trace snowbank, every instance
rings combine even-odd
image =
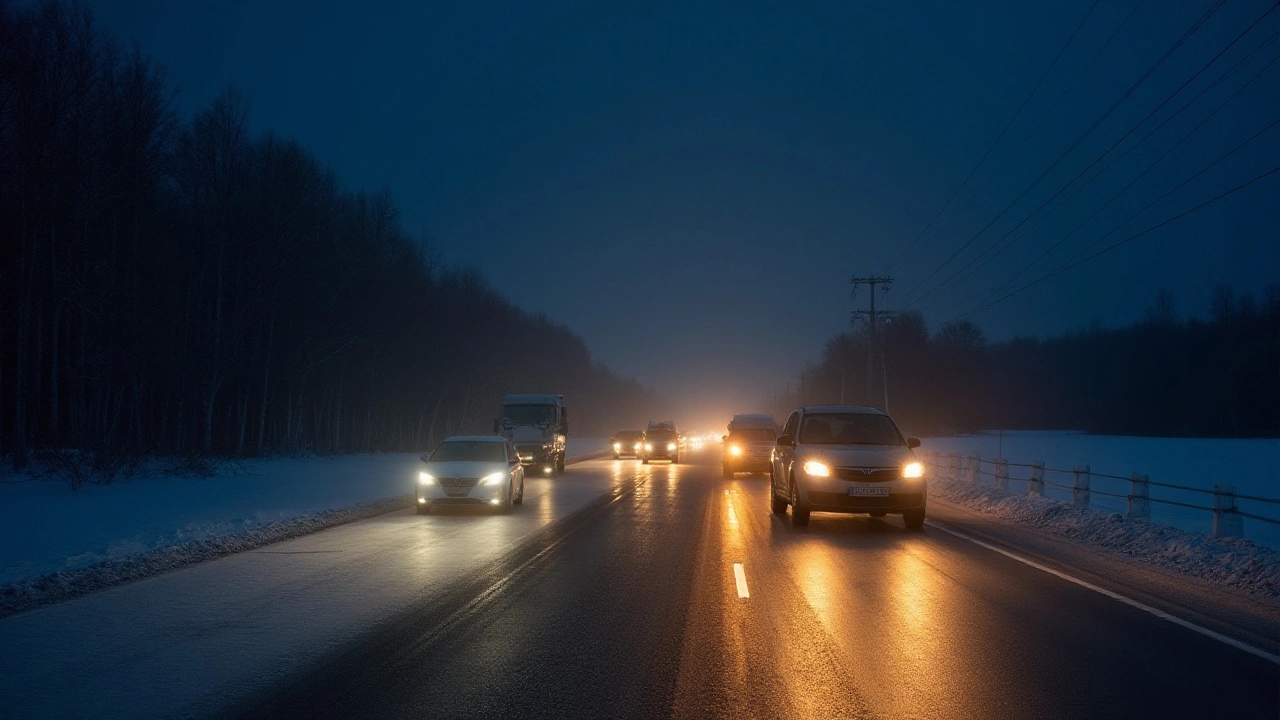
[[[1280,552],[1245,539],[1213,539],[1204,534],[1127,518],[1120,514],[1096,510],[1073,509],[1069,504],[1046,497],[1031,496],[964,481],[936,478],[930,481],[930,495],[958,504],[986,515],[1045,531],[1078,543],[1111,551],[1179,573],[1267,598],[1280,598]]]

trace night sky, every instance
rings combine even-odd
[[[761,396],[781,387],[848,321],[850,275],[889,272],[898,278],[884,305],[922,307],[932,329],[968,311],[1101,206],[1280,53],[1280,40],[1272,43],[1010,248],[976,266],[980,271],[920,302],[927,290],[993,243],[1124,134],[1272,5],[1270,0],[1229,1],[1055,170],[950,264],[926,278],[1024,189],[1211,7],[1209,0],[1145,2],[1016,154],[1010,154],[1134,9],[1136,0],[1102,0],[1025,109],[947,212],[906,258],[891,266],[970,173],[1090,9],[1090,1],[993,3],[841,2],[801,12],[793,4],[513,3],[126,2],[93,3],[101,22],[124,40],[134,39],[167,70],[183,117],[201,109],[228,83],[248,94],[256,128],[299,139],[333,167],[347,185],[390,189],[410,230],[429,237],[446,263],[474,265],[515,302],[571,326],[605,364],[667,393],[697,400],[748,387]],[[992,340],[1133,322],[1161,286],[1174,291],[1182,317],[1205,314],[1212,286],[1228,282],[1252,291],[1280,279],[1280,174],[975,316]],[[1037,278],[1280,116],[1280,69],[1272,66],[1179,148],[1011,288]],[[1280,127],[1272,130],[1123,227],[1105,245],[1177,214],[1280,164]],[[1271,14],[1121,146],[1123,150],[1280,29],[1280,11]]]

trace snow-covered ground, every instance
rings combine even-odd
[[[1149,476],[1149,480],[1212,490],[1215,483],[1232,483],[1239,493],[1280,499],[1280,439],[1214,439],[1105,436],[1056,431],[1014,432],[923,439],[922,450],[944,453],[979,454],[987,461],[1001,456],[1013,463],[1045,462],[1046,467],[1069,471],[1076,465],[1088,465],[1093,473],[1092,488],[1126,496],[1130,490],[1129,482],[1097,477],[1097,473],[1126,477],[1135,472]],[[1153,502],[1151,506],[1151,522],[1203,533],[1211,531],[1212,513]],[[1245,518],[1245,535],[1251,540],[1280,548],[1280,526]],[[1212,495],[1154,487],[1150,487],[1151,497],[1211,507]],[[1091,507],[1104,512],[1126,512],[1126,500],[1092,493]],[[1240,501],[1241,511],[1280,519],[1280,505]],[[1028,468],[1010,467],[1010,490],[1025,493]],[[1045,495],[1056,500],[1069,500],[1071,491],[1047,486]],[[1069,486],[1072,479],[1070,473],[1046,473],[1046,480]],[[992,479],[981,475],[979,481],[990,486]]]
[[[1185,575],[1266,598],[1280,598],[1280,551],[1245,539],[1214,539],[1203,533],[1193,532],[1141,520],[1130,520],[1118,513],[1073,508],[1067,503],[1044,497],[1032,496],[966,481],[937,478],[930,481],[931,497],[947,500],[992,517],[1063,537],[1079,544],[1111,551]]]
[[[177,476],[148,472],[108,485],[88,485],[73,493],[65,483],[6,476],[0,484],[0,587],[57,572],[78,570],[110,561],[119,561],[163,548],[211,544],[222,538],[251,536],[266,529],[279,529],[281,538],[360,515],[335,513],[353,508],[390,509],[388,502],[409,497],[416,474],[419,452],[328,457],[286,458],[244,461],[224,465],[214,477]],[[568,453],[571,457],[606,450],[607,440],[600,438],[570,438]]]

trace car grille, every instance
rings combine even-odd
[[[478,478],[439,478],[438,482],[448,497],[466,497],[478,482]]]
[[[868,468],[857,468],[837,467],[834,472],[839,479],[851,481],[870,482],[886,482],[901,479],[901,470],[897,468],[872,467]]]

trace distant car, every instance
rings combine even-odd
[[[792,506],[792,523],[806,526],[812,512],[865,513],[878,518],[890,513],[902,515],[907,528],[922,528],[926,515],[927,489],[923,464],[915,459],[912,449],[920,446],[918,438],[905,438],[889,416],[879,409],[856,406],[806,406],[798,409],[790,416],[777,439],[772,460],[771,507],[774,514],[785,515],[788,504]]]
[[[514,505],[522,504],[524,488],[524,471],[517,449],[504,438],[493,436],[458,436],[446,438],[431,454],[420,457],[426,465],[418,475],[417,490],[417,514],[428,514],[433,507],[448,505],[477,505],[486,506],[500,512],[509,512]]]
[[[775,445],[777,424],[772,415],[764,414],[742,414],[734,416],[728,427],[729,434],[724,437],[722,466],[724,479],[729,479],[739,472],[760,472],[767,473],[771,471],[772,454]]]
[[[647,464],[652,460],[669,460],[674,464],[679,464],[680,451],[678,441],[678,435],[673,423],[666,421],[658,424],[650,422],[650,428],[645,432],[640,457],[643,464]]]
[[[642,447],[644,432],[637,430],[624,430],[616,432],[611,441],[613,459],[618,459],[625,456],[632,457],[639,457]]]

